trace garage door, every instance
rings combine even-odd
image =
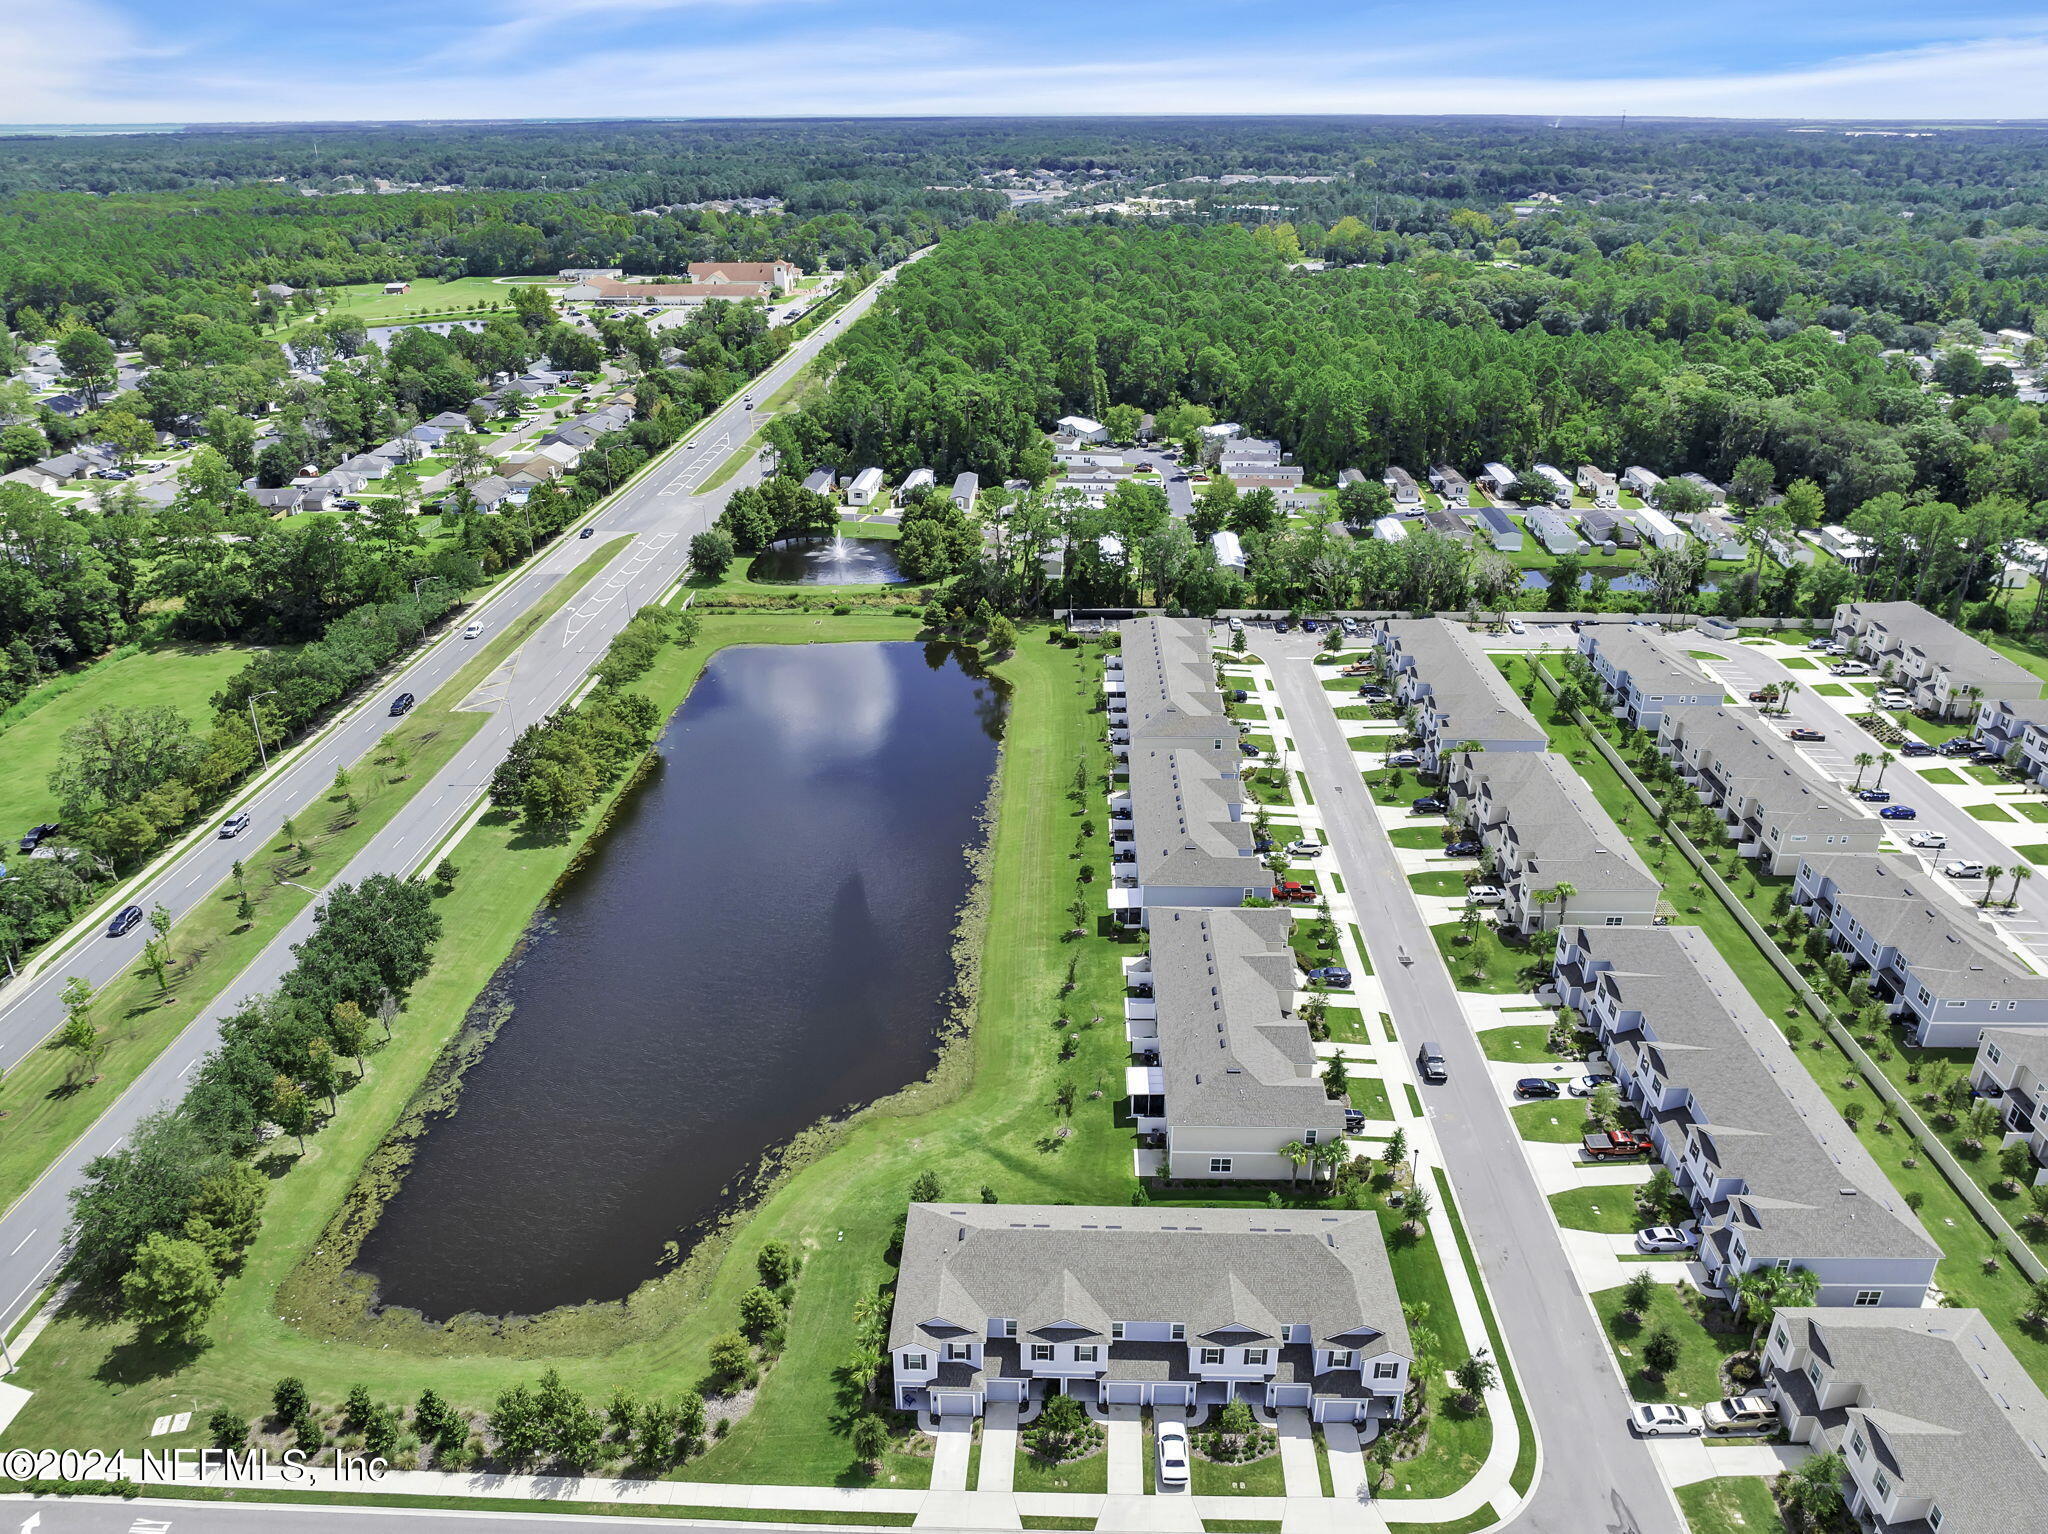
[[[950,1392],[935,1394],[934,1400],[937,1413],[942,1416],[974,1416],[976,1409],[976,1399],[971,1393]]]
[[[1123,1382],[1105,1381],[1102,1387],[1104,1404],[1121,1404],[1136,1405],[1142,1403],[1144,1386],[1138,1382],[1127,1381]]]

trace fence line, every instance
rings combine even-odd
[[[2044,1264],[1870,1056],[1691,840],[1675,823],[1659,827],[1705,881],[1745,933],[1882,1100],[1891,1105],[1897,1118],[2029,1280],[2048,1279],[2048,1266]],[[1657,799],[1580,708],[1571,709],[1573,719],[1646,810],[1655,816],[1662,809]],[[1561,700],[1562,686],[1546,666],[1531,666],[1555,700]]]

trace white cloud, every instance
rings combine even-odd
[[[80,106],[96,99],[102,80],[145,52],[133,30],[119,14],[93,0],[19,0],[0,8],[0,94],[9,121],[61,123],[98,120]],[[124,112],[120,121],[145,120]]]

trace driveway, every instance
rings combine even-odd
[[[1320,674],[1310,666],[1316,636],[1282,636],[1255,630],[1252,644],[1269,664],[1304,768],[1328,824],[1334,865],[1342,874],[1405,1049],[1432,1035],[1445,1051],[1450,1080],[1424,1090],[1427,1110],[1545,1456],[1544,1470],[1509,1526],[1523,1534],[1683,1534],[1685,1525],[1648,1452],[1625,1426],[1630,1404],[1476,1038],[1463,1024],[1459,999],[1361,781],[1349,743],[1325,700]],[[1399,963],[1400,946],[1416,959],[1412,966]]]

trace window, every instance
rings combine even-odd
[[[1232,1169],[1232,1159],[1227,1157],[1212,1157],[1209,1164],[1209,1171],[1211,1175],[1228,1175]]]
[[[1397,1378],[1400,1371],[1398,1363],[1387,1361],[1382,1361],[1374,1363],[1373,1370],[1373,1378],[1377,1380]]]
[[[1186,1337],[1186,1328],[1184,1323],[1170,1323],[1170,1340],[1177,1342],[1184,1342]]]
[[[1317,1143],[1318,1130],[1311,1128],[1305,1131],[1303,1139],[1303,1144],[1311,1146]]]
[[[1112,1341],[1119,1341],[1124,1340],[1126,1333],[1124,1322],[1112,1322],[1111,1329],[1111,1335]]]
[[[1989,1063],[1995,1064],[2000,1063],[2002,1056],[1998,1046],[1994,1043],[1987,1041],[1984,1046],[1985,1056]]]
[[[1033,1343],[1030,1348],[1030,1357],[1033,1362],[1044,1361],[1051,1362],[1055,1357],[1055,1348],[1049,1344]]]
[[[1005,1338],[1014,1339],[1017,1334],[1017,1322],[1013,1319],[1006,1319],[1001,1322],[999,1335]]]
[[[1876,1306],[1882,1303],[1883,1290],[1859,1290],[1856,1295],[1853,1303],[1857,1306]]]
[[[1940,1530],[1943,1514],[1941,1509],[1936,1505],[1930,1506],[1927,1516],[1927,1521],[1931,1529]]]
[[[1821,1366],[1817,1362],[1813,1362],[1808,1365],[1807,1374],[1810,1385],[1817,1391],[1821,1388],[1823,1378]]]
[[[1609,916],[1605,918],[1605,926],[1618,927],[1623,924],[1623,918],[1619,916]]]
[[[1099,1353],[1099,1346],[1091,1344],[1077,1345],[1074,1350],[1074,1357],[1076,1362],[1091,1363],[1098,1361]]]
[[[1329,1368],[1336,1369],[1353,1367],[1355,1361],[1353,1352],[1347,1350],[1339,1351],[1333,1349],[1329,1361]]]
[[[1880,1471],[1873,1476],[1873,1488],[1877,1499],[1881,1502],[1888,1499],[1892,1486],[1890,1479],[1884,1472]]]
[[[1204,1365],[1221,1365],[1224,1361],[1224,1350],[1219,1347],[1202,1347],[1199,1352],[1200,1363]]]
[[[945,1358],[950,1361],[972,1359],[972,1348],[970,1344],[948,1342],[945,1346]]]
[[[1770,1345],[1774,1349],[1782,1352],[1787,1344],[1788,1335],[1782,1323],[1774,1327]]]
[[[928,1371],[929,1363],[927,1356],[921,1353],[905,1353],[902,1358],[902,1366],[905,1371],[915,1373]]]
[[[1264,1366],[1268,1360],[1268,1350],[1264,1348],[1246,1348],[1244,1352],[1244,1361],[1249,1366]]]
[[[1851,1455],[1858,1459],[1863,1458],[1867,1450],[1867,1445],[1862,1433],[1859,1431],[1852,1436],[1850,1443]]]

